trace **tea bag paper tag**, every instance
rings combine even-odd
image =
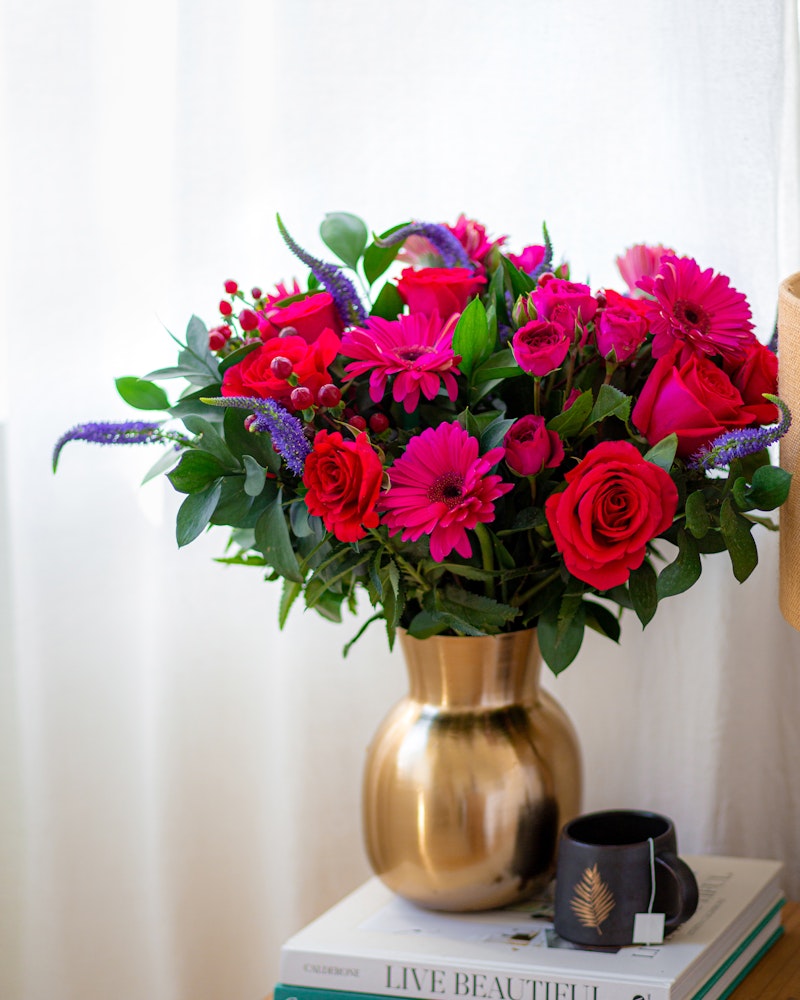
[[[648,838],[650,851],[650,865],[651,891],[648,912],[635,914],[632,943],[648,945],[661,944],[664,939],[665,914],[661,913],[654,913],[653,908],[655,897],[656,882],[655,873],[655,857],[654,842],[652,838]]]
[[[634,919],[634,926],[632,943],[646,945],[661,944],[664,939],[665,914],[661,913],[636,913]]]

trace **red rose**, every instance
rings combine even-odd
[[[408,267],[402,271],[397,286],[397,290],[411,312],[420,312],[428,314],[437,312],[443,317],[448,318],[454,313],[462,312],[467,303],[486,283],[486,278],[476,274],[468,268],[456,267],[452,268],[424,268],[417,270]]]
[[[626,441],[607,441],[599,444],[575,467],[564,475],[568,485],[564,491],[550,496],[545,503],[545,514],[557,547],[569,573],[600,591],[624,584],[633,570],[641,566],[645,558],[647,543],[667,529],[672,523],[678,503],[677,488],[668,474],[658,466],[645,460],[633,445]]]
[[[673,432],[678,436],[678,456],[685,459],[726,431],[751,424],[754,420],[745,407],[741,395],[724,372],[705,356],[692,353],[680,364],[681,344],[676,343],[669,352],[658,359],[647,379],[632,413],[632,421],[652,446]]]
[[[512,350],[517,363],[527,372],[535,376],[544,376],[556,370],[562,364],[568,353],[573,339],[572,331],[558,324],[540,320],[534,320],[517,330],[512,339]]]
[[[526,415],[516,421],[504,436],[505,460],[511,470],[521,476],[535,476],[545,468],[553,468],[559,465],[564,456],[563,445],[557,433],[546,429],[544,416]]]
[[[733,384],[739,390],[745,405],[745,409],[751,417],[752,422],[763,424],[773,423],[779,419],[779,413],[777,407],[763,398],[763,393],[777,394],[778,372],[778,359],[776,354],[760,342],[756,342],[748,346],[744,361],[740,364],[727,370]]]
[[[340,317],[335,307],[332,296],[326,292],[319,292],[283,307],[276,306],[263,313],[259,329],[264,340],[278,336],[283,329],[291,327],[308,343],[313,343],[326,328],[340,334],[344,328]]]
[[[379,517],[375,510],[380,491],[383,473],[382,463],[365,433],[360,433],[355,441],[343,440],[341,433],[321,430],[316,434],[311,452],[305,462],[303,481],[308,490],[305,499],[309,512],[322,518],[327,530],[333,533],[339,541],[352,543],[366,536],[365,528],[378,527]]]
[[[223,377],[222,396],[256,396],[275,400],[291,410],[295,409],[290,401],[294,386],[284,379],[277,377],[270,366],[274,357],[285,357],[291,362],[293,373],[298,377],[298,385],[308,388],[316,401],[318,389],[332,381],[327,369],[340,351],[340,339],[330,330],[324,330],[312,345],[299,336],[274,337],[266,341],[245,356],[241,362],[228,368]]]
[[[638,309],[627,305],[628,301],[617,295],[615,299],[607,300],[607,305],[598,314],[595,325],[595,340],[598,351],[605,358],[609,358],[612,351],[617,362],[625,362],[633,357],[647,336],[649,325]]]
[[[597,310],[597,301],[592,294],[588,285],[554,277],[539,287],[531,294],[539,319],[553,319],[553,310],[560,305],[567,306],[575,322],[584,326],[593,319]]]

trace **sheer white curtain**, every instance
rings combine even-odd
[[[370,733],[403,686],[402,665],[375,629],[342,661],[338,651],[358,623],[335,627],[296,610],[283,634],[276,627],[277,594],[256,573],[215,565],[225,539],[212,535],[178,553],[172,537],[178,497],[160,482],[137,486],[154,454],[69,445],[56,478],[49,473],[49,449],[63,429],[82,420],[131,417],[114,392],[113,376],[144,373],[173,359],[164,326],[180,333],[193,310],[212,320],[224,278],[266,286],[298,271],[274,231],[278,209],[298,241],[320,251],[316,227],[325,210],[357,211],[376,231],[408,217],[448,221],[464,210],[521,245],[547,222],[557,247],[592,284],[614,281],[613,256],[635,241],[663,241],[728,274],[750,298],[763,339],[772,331],[778,281],[799,267],[797,11],[789,0],[498,2],[292,2],[141,0],[138,4],[7,0],[2,11],[5,80],[3,274],[5,370],[0,373],[0,575],[2,903],[0,993],[11,1000],[257,1000],[273,988],[281,939],[367,876],[358,818],[360,766]],[[723,555],[707,563],[700,585],[668,603],[645,634],[629,619],[620,648],[589,635],[578,661],[550,686],[567,706],[581,733],[587,765],[586,806],[651,806],[675,816],[684,849],[782,857],[790,893],[800,895],[800,734],[800,638],[778,617],[776,540],[764,534],[761,565],[745,586],[734,584]]]

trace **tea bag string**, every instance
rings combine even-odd
[[[648,908],[648,914],[652,914],[653,910],[656,887],[655,864],[654,841],[651,836],[648,840],[650,851],[650,863],[651,885],[651,893]]]

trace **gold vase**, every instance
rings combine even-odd
[[[541,661],[535,629],[488,637],[435,636],[421,641],[399,634],[409,676],[409,694],[387,715],[368,750],[363,785],[363,819],[366,850],[374,872],[396,893],[426,908],[456,911],[494,908],[524,899],[540,889],[554,874],[556,842],[561,826],[580,812],[581,764],[576,733],[563,709],[539,684]]]

